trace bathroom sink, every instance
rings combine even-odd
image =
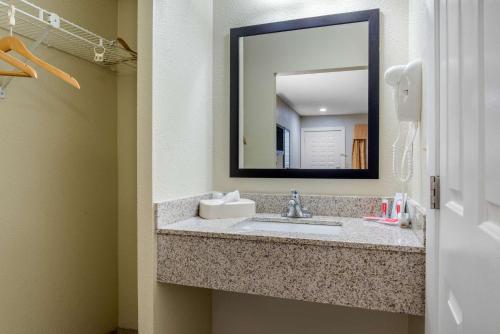
[[[341,232],[342,226],[340,222],[321,220],[305,220],[285,218],[276,218],[254,217],[243,222],[240,226],[241,229],[249,231],[263,231],[270,232],[293,233],[320,234],[323,235],[337,235]]]

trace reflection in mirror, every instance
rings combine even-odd
[[[331,169],[367,169],[368,111],[368,70],[361,68],[336,70],[310,73],[276,75],[276,123],[277,127],[289,129],[288,136],[287,155],[280,154],[280,147],[277,146],[276,162],[276,168]],[[290,161],[287,165],[280,162],[286,157]]]
[[[368,21],[248,36],[239,39],[240,104],[239,111],[240,116],[239,167],[255,169],[368,169],[368,81],[369,41]]]

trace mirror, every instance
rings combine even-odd
[[[328,178],[378,178],[378,10],[363,11],[231,29],[231,177],[305,177]]]

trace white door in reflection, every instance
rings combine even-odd
[[[303,128],[301,135],[301,168],[306,169],[341,169],[345,168],[345,128],[341,127],[330,127],[328,128]]]

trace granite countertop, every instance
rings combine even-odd
[[[207,220],[200,217],[194,217],[169,224],[159,224],[157,234],[181,235],[233,239],[275,242],[297,244],[331,246],[347,248],[358,248],[401,252],[414,253],[425,253],[425,248],[423,244],[411,229],[404,229],[397,226],[392,226],[366,221],[360,218],[354,218],[323,216],[314,216],[313,219],[334,221],[342,223],[342,231],[336,235],[301,233],[275,232],[241,229],[242,224],[247,218],[236,218]],[[280,217],[275,214],[256,214],[260,217]]]

